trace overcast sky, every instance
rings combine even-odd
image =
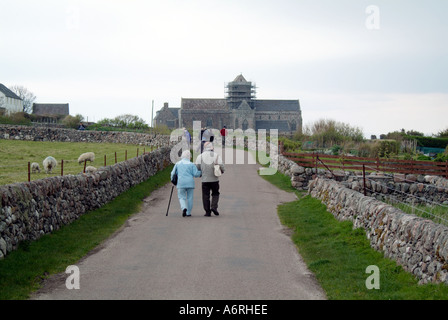
[[[171,107],[180,107],[181,98],[223,98],[225,83],[231,81],[240,73],[249,81],[256,82],[258,99],[300,99],[304,125],[323,118],[332,119],[360,127],[367,137],[402,129],[419,131],[431,135],[448,128],[448,1],[444,0],[233,0],[104,0],[68,1],[3,0],[0,9],[0,82],[7,86],[23,85],[35,94],[39,103],[69,103],[71,115],[81,114],[91,122],[127,113],[138,115],[149,124],[151,120],[151,107],[154,100],[154,115],[167,101]]]

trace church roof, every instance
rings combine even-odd
[[[227,100],[225,99],[204,99],[186,98],[182,98],[181,105],[182,110],[223,110],[227,109]]]
[[[253,100],[255,104],[255,110],[258,111],[300,111],[300,109],[299,100]]]

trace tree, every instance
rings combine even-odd
[[[444,130],[439,132],[436,137],[443,138],[448,138],[448,128],[447,128]]]
[[[62,121],[63,124],[67,127],[76,129],[79,125],[84,119],[84,118],[82,115],[78,114],[75,116],[67,115]]]
[[[18,85],[15,85],[9,88],[9,89],[15,93],[17,95],[23,100],[23,112],[28,113],[32,113],[32,107],[34,100],[35,102],[36,97],[33,93],[26,88],[22,86]]]
[[[340,145],[346,142],[361,142],[365,139],[363,133],[361,129],[342,122],[338,122],[334,120],[328,119],[320,119],[311,124],[304,127],[304,136],[308,136],[307,139],[316,142],[318,146],[323,147],[328,147],[332,146],[336,144]]]

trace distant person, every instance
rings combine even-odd
[[[213,142],[214,138],[214,136],[211,130],[206,127],[204,127],[204,129],[201,133],[201,154],[204,150],[204,144],[207,142]]]
[[[79,130],[85,130],[85,125],[84,127],[83,123],[80,123],[78,129]]]
[[[227,133],[226,126],[222,126],[224,127],[220,130],[220,134],[222,139],[222,146],[225,147],[225,141]]]
[[[191,161],[190,163],[191,154],[189,150],[184,150],[181,156],[181,160],[176,163],[171,173],[171,180],[177,171],[178,178],[177,185],[178,197],[183,217],[190,217],[192,212],[194,195],[195,184],[194,177],[201,177],[201,172]]]
[[[210,142],[206,142],[204,145],[204,152],[198,156],[195,163],[197,167],[197,169],[201,171],[202,175],[202,195],[203,207],[205,211],[205,216],[211,216],[212,211],[215,215],[219,215],[218,209],[219,195],[220,195],[219,190],[219,178],[214,173],[214,168],[215,164],[219,165],[219,168],[223,174],[224,172],[224,165],[221,158],[218,154],[214,152],[213,144]],[[211,203],[210,200],[210,191],[211,193]]]
[[[182,140],[186,142],[188,147],[188,149],[190,149],[191,137],[191,136],[188,130],[184,127],[183,130]]]

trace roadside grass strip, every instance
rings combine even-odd
[[[28,299],[33,291],[37,290],[44,279],[53,274],[64,272],[67,266],[74,264],[109,237],[121,227],[131,215],[139,212],[144,199],[157,189],[170,181],[170,173],[173,166],[171,165],[140,184],[129,189],[101,208],[89,212],[83,215],[77,220],[68,225],[64,226],[50,234],[45,235],[35,241],[22,242],[17,250],[10,252],[4,259],[0,260],[0,300],[17,300]]]
[[[336,300],[448,300],[448,286],[443,284],[429,284],[419,285],[417,279],[391,259],[385,258],[383,254],[371,248],[363,229],[353,229],[353,224],[349,221],[342,222],[337,220],[318,199],[313,198],[304,192],[300,192],[290,187],[290,178],[278,172],[274,175],[262,177],[284,190],[297,193],[299,200],[278,206],[278,212],[279,218],[284,225],[292,230],[292,241],[296,244],[299,253],[326,293],[328,299]]]

